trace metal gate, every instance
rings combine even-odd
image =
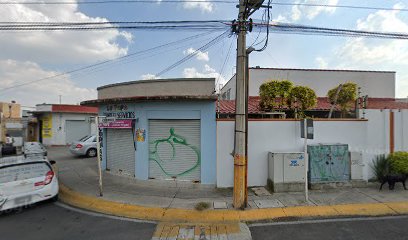
[[[106,139],[107,169],[111,172],[117,174],[135,177],[135,152],[133,138],[133,134],[131,129],[109,129],[108,127],[106,136],[107,140]]]
[[[70,144],[74,141],[76,141],[87,135],[90,135],[90,124],[88,121],[82,120],[66,120],[65,124],[66,136],[66,144]]]
[[[160,179],[167,179],[188,180],[197,182],[200,181],[201,163],[200,142],[200,120],[149,120],[149,178]]]

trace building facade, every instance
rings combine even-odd
[[[142,180],[152,179],[197,182],[204,184],[216,184],[216,130],[214,85],[215,79],[159,79],[153,80],[128,82],[98,87],[98,99],[80,103],[83,105],[98,106],[100,116],[106,117],[99,127],[102,138],[102,163],[103,169],[113,174],[131,177]]]
[[[21,147],[23,143],[23,127],[21,113],[21,105],[13,101],[9,103],[4,102],[0,102],[0,142],[5,142],[6,133],[12,137],[14,141],[14,146]]]
[[[91,107],[86,107],[77,105],[55,104],[38,104],[32,113],[37,119],[36,133],[32,134],[37,137],[37,141],[41,142],[45,145],[67,145],[87,135],[96,134],[96,127],[94,117],[97,116],[97,108]]]

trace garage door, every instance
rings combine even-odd
[[[90,124],[88,121],[82,120],[66,120],[66,127],[65,125],[66,133],[66,144],[70,144],[74,141],[76,141],[87,135],[90,135],[91,131],[90,130]]]
[[[107,129],[106,139],[107,143],[106,149],[107,159],[107,170],[108,170],[115,174],[124,175],[134,177],[135,175],[135,152],[133,140],[133,134],[131,129]]]
[[[174,179],[181,180],[200,181],[201,156],[200,151],[200,120],[149,120],[149,178],[160,179]]]

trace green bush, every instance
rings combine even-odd
[[[387,155],[382,154],[377,156],[375,156],[377,157],[373,160],[371,168],[373,169],[376,180],[381,181],[386,175],[390,174],[390,165],[388,157],[385,156]]]
[[[198,211],[202,211],[209,208],[210,206],[210,204],[206,202],[200,202],[195,205],[195,209]]]
[[[389,161],[391,170],[393,173],[400,174],[408,174],[408,152],[394,152],[388,156]]]

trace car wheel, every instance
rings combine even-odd
[[[86,157],[94,157],[98,154],[97,153],[96,149],[92,148],[88,150],[86,155],[88,156]]]

